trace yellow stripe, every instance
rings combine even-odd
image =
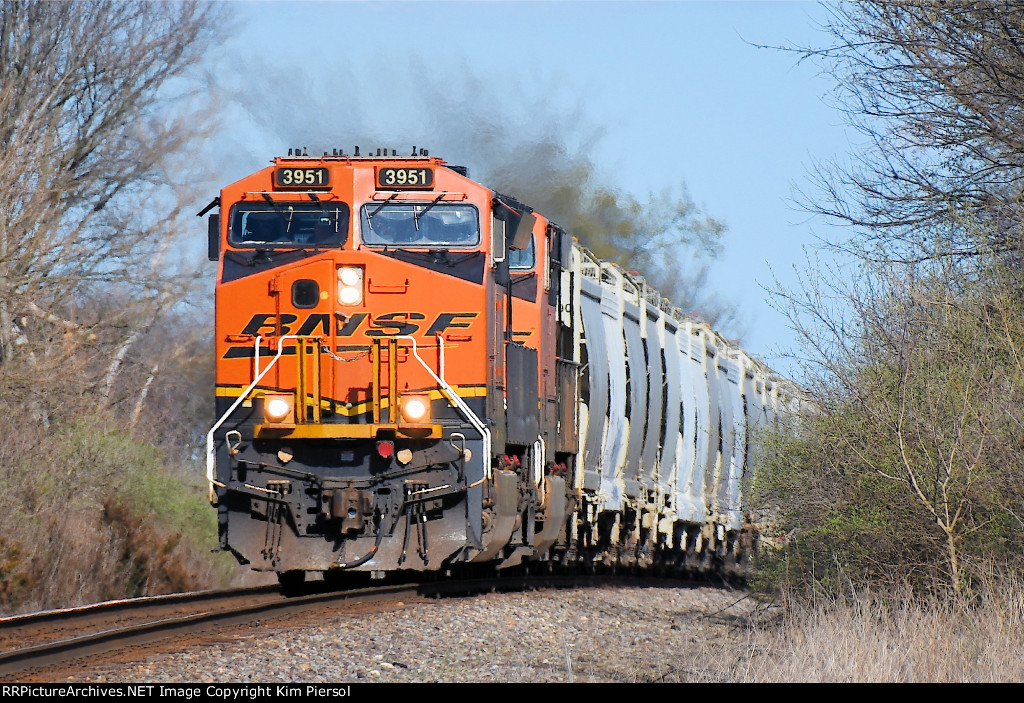
[[[371,411],[372,400],[368,400],[349,408],[339,401],[336,410],[340,415],[348,417],[364,414]],[[459,387],[455,385],[454,389],[461,398],[486,397],[486,387],[480,386]],[[217,397],[238,397],[244,389],[239,386],[216,386],[215,393]],[[447,398],[440,389],[435,389],[426,394],[433,400],[441,400]],[[330,401],[322,398],[321,407],[330,409]],[[388,408],[387,398],[382,398],[382,408]],[[253,392],[253,396],[262,391],[262,389],[257,389]],[[415,393],[421,395],[425,393]]]
[[[254,434],[258,437],[278,439],[282,438],[295,439],[373,439],[380,430],[388,430],[401,436],[422,439],[437,439],[442,437],[442,426],[437,424],[426,424],[422,425],[390,423],[360,424],[309,423],[298,425],[278,426],[267,424],[256,425]]]

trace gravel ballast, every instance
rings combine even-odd
[[[718,681],[732,679],[731,669],[744,658],[745,620],[757,605],[741,592],[710,587],[634,587],[630,586],[507,593],[406,603],[371,612],[331,612],[317,622],[292,625],[279,621],[204,639],[203,643],[180,652],[152,654],[143,660],[70,676],[63,680],[86,682],[443,682],[576,682]]]

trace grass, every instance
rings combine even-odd
[[[0,589],[0,611],[12,612],[65,606],[111,598],[160,593],[224,585],[233,571],[233,560],[222,554],[210,555],[216,539],[216,515],[208,504],[198,468],[182,466],[159,448],[123,432],[80,421],[57,428],[40,428],[21,422],[0,443]]]
[[[695,643],[695,647],[674,662],[666,681],[809,682],[969,682],[1020,681],[1024,675],[1024,588],[1018,581],[992,581],[983,585],[968,598],[934,596],[923,600],[904,594],[861,593],[851,598],[810,603],[793,600],[754,612],[723,636]]]

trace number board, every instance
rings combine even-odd
[[[433,169],[418,167],[382,167],[377,170],[377,189],[433,188]]]
[[[274,184],[277,189],[289,189],[293,188],[304,189],[330,188],[330,170],[325,167],[281,167],[274,170]]]

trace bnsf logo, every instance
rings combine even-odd
[[[372,317],[367,313],[356,313],[344,318],[334,317],[335,337],[351,337],[362,328],[366,337],[379,337],[401,335],[413,335],[419,333],[427,316],[416,312],[393,312]],[[241,332],[242,335],[263,336],[277,334],[280,325],[280,335],[330,335],[332,314],[311,313],[299,325],[299,316],[287,313],[279,315],[259,313],[253,316]],[[427,337],[455,328],[469,328],[479,313],[440,313],[423,334]]]

